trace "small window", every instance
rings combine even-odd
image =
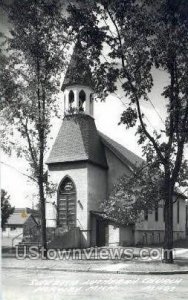
[[[93,99],[93,94],[91,92],[90,97],[90,103],[92,103]]]
[[[179,200],[177,200],[177,223],[179,224],[180,213]]]
[[[158,219],[158,205],[156,205],[155,210],[155,220],[157,223]]]
[[[79,94],[79,111],[84,111],[84,103],[86,99],[86,95],[84,91],[82,89]]]
[[[148,218],[148,210],[145,210],[144,213],[144,218],[147,222]]]

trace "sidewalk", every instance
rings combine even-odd
[[[54,260],[41,260],[43,259],[32,260],[28,258],[21,260],[14,258],[2,258],[2,269],[19,269],[42,270],[74,272],[89,272],[100,273],[139,274],[188,274],[188,260],[175,260],[175,263],[171,265],[162,263],[159,261],[142,261],[137,258],[131,261],[113,260],[71,260],[73,259],[66,260],[62,260],[58,259]]]

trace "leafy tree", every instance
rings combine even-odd
[[[160,170],[160,186],[159,194],[165,205],[165,238],[164,249],[173,249],[173,196],[176,186],[185,186],[187,182],[187,163],[184,157],[185,146],[188,141],[188,58],[187,50],[188,46],[188,21],[187,17],[188,7],[186,0],[142,0],[138,1],[132,0],[106,0],[92,1],[86,7],[86,1],[81,0],[75,5],[70,5],[69,10],[73,19],[71,23],[88,51],[88,56],[91,60],[97,89],[100,97],[115,91],[121,87],[127,102],[127,107],[122,114],[120,122],[128,128],[136,126],[139,139],[138,143],[142,145],[143,153],[146,159],[146,165],[149,164],[150,172],[146,172],[149,178],[145,182],[145,190],[151,190],[149,183],[153,168]],[[166,104],[166,119],[159,132],[148,127],[142,108],[144,102],[151,102],[150,93],[155,83],[154,74],[156,69],[165,73],[168,79],[163,88],[161,96]],[[98,33],[95,37],[99,39],[96,44],[91,41],[95,38],[90,35],[91,26]],[[169,257],[165,256],[165,261],[169,263],[173,262],[172,250]],[[94,68],[100,62],[102,66]],[[95,47],[98,51],[96,58],[96,52]]]
[[[65,19],[63,15],[63,9],[62,2],[57,0],[16,0],[8,4],[5,1],[1,1],[1,5],[7,14],[11,28],[8,36],[4,37],[0,53],[2,65],[0,73],[0,81],[1,87],[0,91],[1,101],[2,132],[8,129],[11,135],[9,135],[9,141],[5,140],[4,145],[4,149],[8,150],[12,149],[16,150],[18,156],[23,156],[27,159],[31,172],[31,176],[38,187],[40,203],[41,217],[42,245],[45,250],[47,246],[46,237],[46,230],[45,195],[46,174],[44,164],[44,158],[47,148],[47,143],[51,125],[51,118],[57,114],[57,110],[56,101],[58,96],[60,75],[66,63],[66,51],[68,47],[70,37],[67,33]]]
[[[1,228],[5,228],[4,227],[9,217],[14,211],[14,207],[11,207],[11,205],[9,201],[10,197],[7,192],[3,189],[1,189]]]
[[[162,179],[161,177],[162,173],[158,166],[152,166],[152,168],[148,165],[144,165],[137,168],[136,167],[132,176],[123,175],[118,181],[113,188],[111,193],[108,199],[104,200],[102,207],[106,215],[111,218],[115,220],[122,225],[126,225],[134,223],[139,221],[143,221],[142,217],[144,212],[147,213],[155,209],[157,203],[159,203],[162,198],[162,191],[161,187]]]

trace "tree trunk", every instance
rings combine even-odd
[[[165,226],[164,245],[163,262],[166,263],[173,263],[173,189],[169,183],[164,187],[166,188],[165,195],[165,209],[164,213],[165,219],[164,217],[165,222]]]
[[[41,242],[43,250],[44,255],[43,255],[46,259],[47,257],[47,247],[46,230],[46,211],[45,202],[44,189],[43,178],[39,178],[39,182],[38,183],[39,187],[40,205],[41,224]]]
[[[44,160],[44,132],[42,128],[39,132],[40,142],[40,148],[39,167],[39,175],[38,182],[39,188],[40,204],[41,222],[41,240],[43,253],[43,257],[47,258],[47,247],[46,228],[46,209],[45,204],[44,185],[44,166],[43,168]]]

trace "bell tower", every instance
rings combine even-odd
[[[64,81],[62,86],[62,90],[64,94],[64,115],[70,114],[81,113],[89,115],[93,118],[94,108],[94,102],[93,98],[94,88],[91,72],[86,56],[82,47],[81,43],[78,41],[75,46],[69,66],[65,75]]]

